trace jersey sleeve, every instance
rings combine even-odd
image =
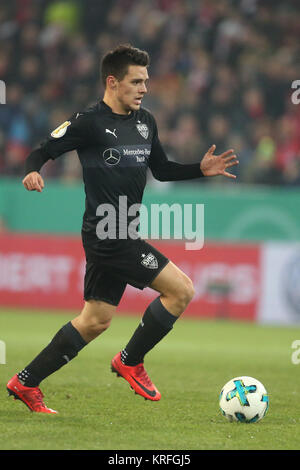
[[[65,153],[70,151],[87,147],[93,143],[94,138],[93,125],[89,114],[81,113],[74,113],[71,118],[63,123],[51,132],[50,136],[41,144],[41,149],[49,155],[53,160]]]
[[[156,179],[160,181],[170,181],[196,179],[194,178],[205,177],[200,169],[200,163],[190,164],[182,164],[168,160],[168,158],[159,140],[157,126],[155,121],[153,117],[153,124],[154,128],[150,158],[149,162],[149,166],[154,177]]]

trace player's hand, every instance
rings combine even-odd
[[[26,175],[22,182],[25,188],[29,191],[33,191],[35,190],[41,193],[44,187],[44,182],[42,177],[39,173],[34,171],[35,172],[31,172]]]
[[[214,152],[217,146],[213,145],[207,152],[204,156],[200,163],[200,168],[204,176],[210,176],[223,175],[230,178],[236,178],[236,176],[226,171],[229,168],[239,163],[233,149],[228,150],[220,155],[214,155]]]

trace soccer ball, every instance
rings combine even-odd
[[[222,389],[219,398],[219,402],[221,413],[230,421],[237,421],[247,423],[259,422],[265,415],[269,406],[269,400],[267,392],[263,384],[254,378],[246,376],[240,376],[233,379],[226,383]]]

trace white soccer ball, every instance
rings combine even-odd
[[[248,423],[257,422],[265,416],[269,406],[269,400],[267,392],[263,384],[256,379],[248,376],[240,376],[233,379],[226,383],[222,389],[219,398],[219,402],[221,413],[230,421],[238,421]]]

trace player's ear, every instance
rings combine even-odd
[[[106,87],[112,90],[115,90],[117,88],[117,84],[118,80],[113,75],[109,75],[106,79]]]

